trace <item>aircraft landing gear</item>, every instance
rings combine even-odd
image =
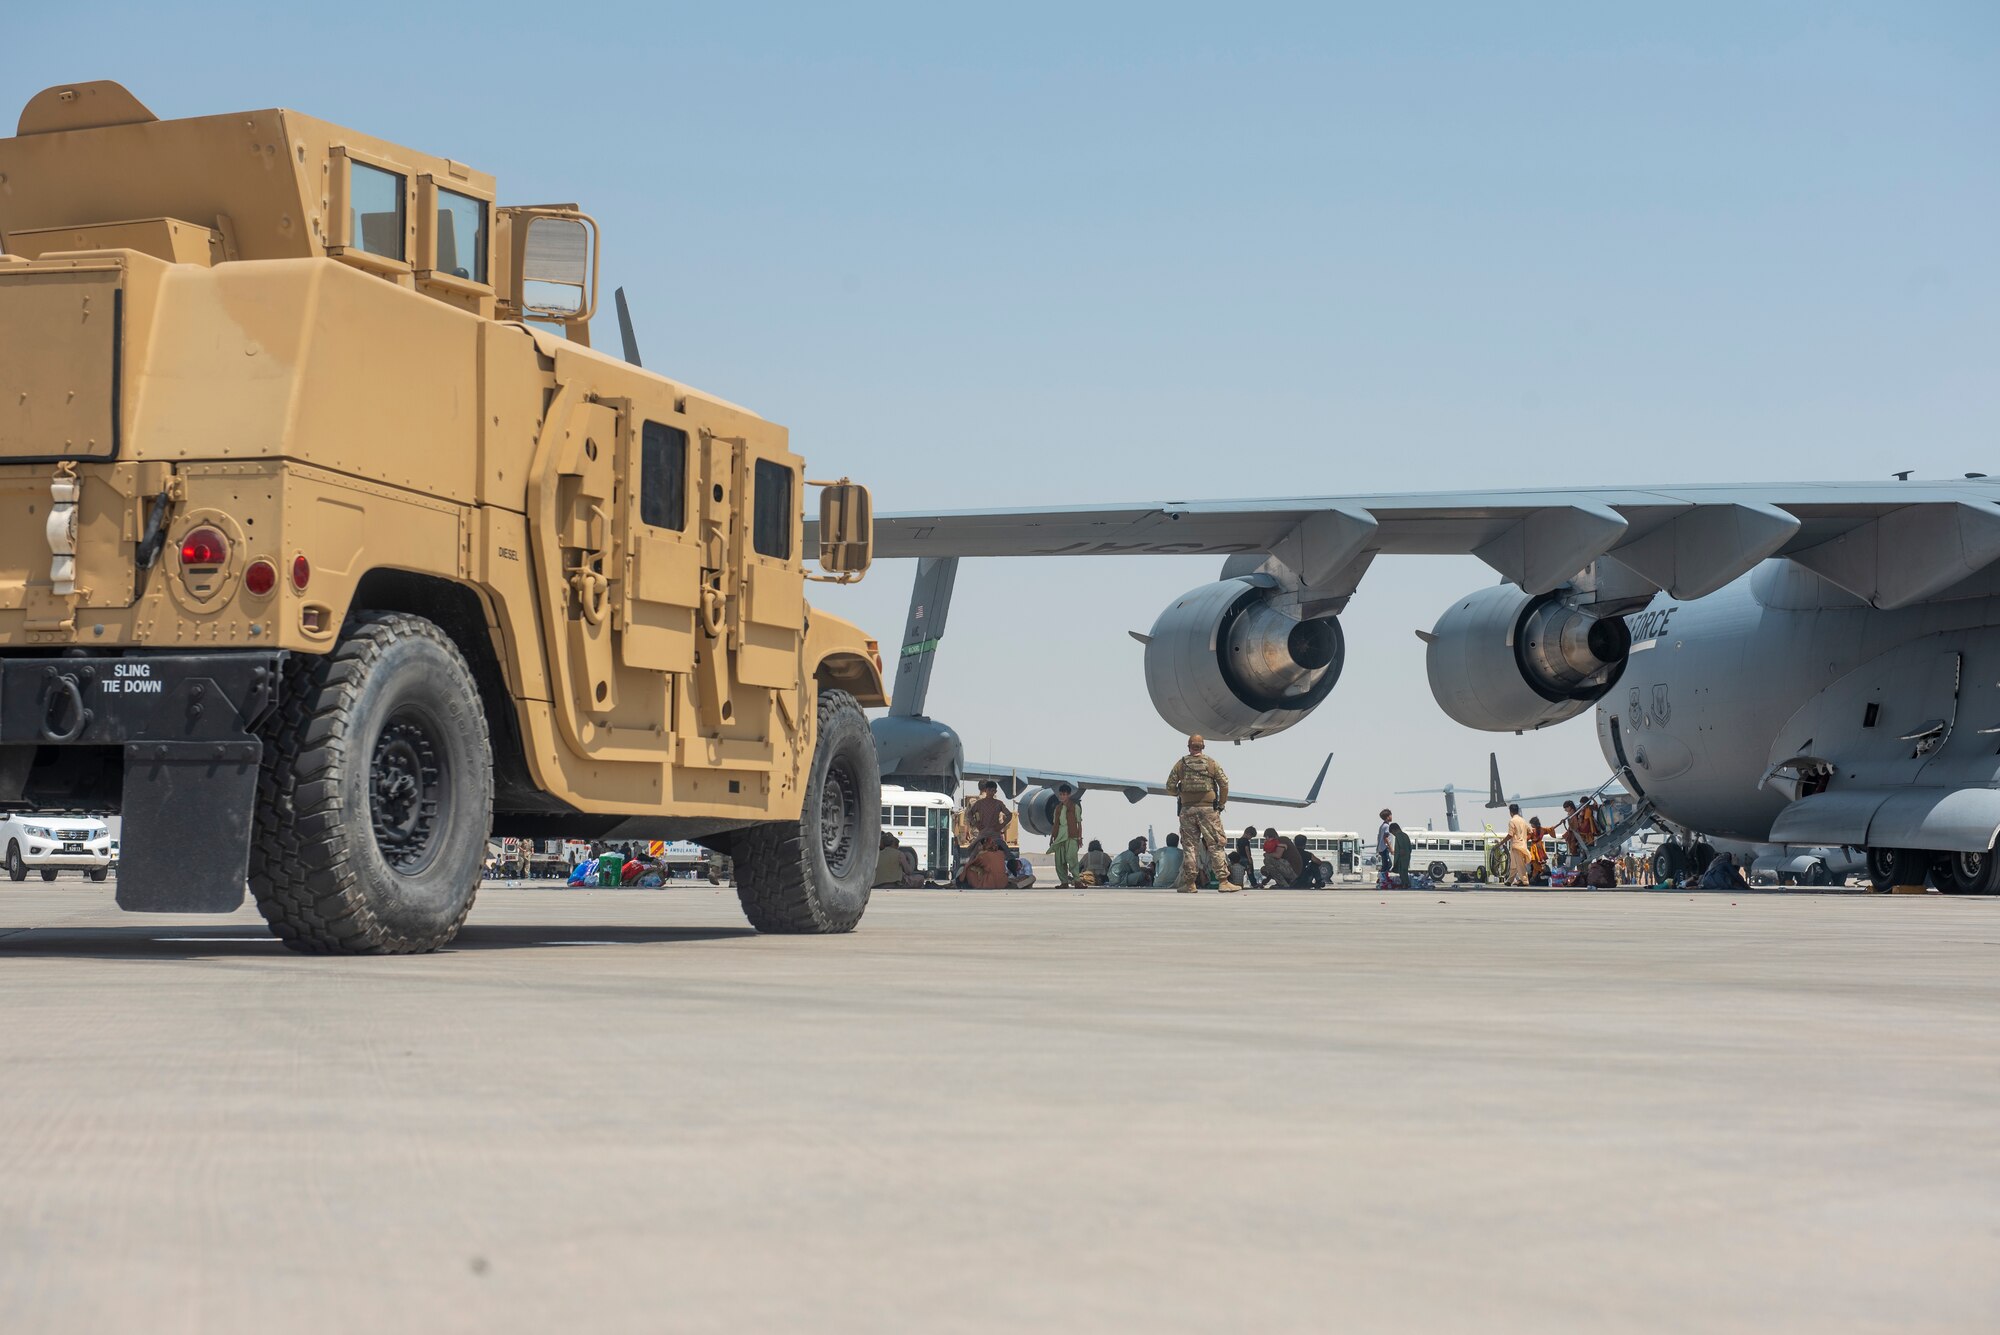
[[[1990,848],[1986,853],[1949,853],[1938,858],[1934,868],[1935,882],[1945,894],[2000,895],[2000,855]]]
[[[1897,885],[1925,885],[1932,855],[1922,850],[1881,848],[1869,848],[1867,852],[1867,874],[1875,893],[1887,893]]]

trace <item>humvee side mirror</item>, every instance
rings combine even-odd
[[[872,562],[872,497],[864,485],[842,478],[834,482],[808,482],[821,488],[819,529],[819,564],[832,575],[809,576],[825,582],[848,583],[856,581],[866,572]]]
[[[570,209],[544,207],[503,210],[511,217],[513,258],[510,303],[523,319],[571,323],[589,320],[596,306],[598,266],[597,225],[589,216]]]

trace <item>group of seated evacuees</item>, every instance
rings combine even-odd
[[[954,863],[949,882],[963,889],[1025,888],[1034,884],[1034,870],[1018,848],[1016,815],[999,794],[996,781],[982,780],[976,795],[965,800],[953,817]],[[1116,854],[1107,853],[1100,840],[1089,839],[1075,858],[1074,885],[1119,888],[1176,888],[1186,854],[1177,833],[1168,833],[1162,846],[1154,850],[1145,836],[1135,836]],[[1227,855],[1230,878],[1238,884],[1290,888],[1325,888],[1332,880],[1334,869],[1299,842],[1270,829],[1246,828]],[[882,832],[874,883],[877,888],[914,888],[927,883],[919,852],[902,846],[893,832]],[[1203,861],[1196,879],[1205,884],[1215,884],[1217,870]],[[1081,801],[1072,794],[1068,809],[1074,827],[1081,827]]]
[[[1588,885],[1607,889],[1619,884],[1620,868],[1614,860],[1604,856],[1586,863],[1586,855],[1601,833],[1602,810],[1594,801],[1564,801],[1564,818],[1546,828],[1538,816],[1528,817],[1520,845],[1527,860],[1526,885]],[[1380,888],[1408,888],[1429,884],[1428,878],[1412,879],[1413,840],[1384,808],[1377,846]],[[1504,836],[1488,845],[1487,868],[1488,878],[1502,882],[1513,878],[1508,840]],[[1563,847],[1554,866],[1551,862],[1549,843],[1559,836]]]
[[[1273,828],[1266,828],[1260,836],[1255,826],[1249,826],[1231,845],[1227,856],[1232,881],[1248,887],[1291,888],[1325,888],[1332,881],[1333,867],[1300,842],[1280,834]]]

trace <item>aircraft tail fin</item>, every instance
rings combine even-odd
[[[891,716],[921,716],[925,712],[928,690],[936,652],[944,633],[958,564],[957,557],[921,558],[914,579],[904,638],[896,669],[891,698]]]
[[[1489,752],[1490,766],[1488,808],[1501,808],[1507,805],[1497,764],[1497,753]]]

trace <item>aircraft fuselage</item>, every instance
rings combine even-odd
[[[1895,610],[1877,610],[1786,560],[1770,560],[1712,595],[1683,603],[1662,597],[1626,618],[1634,643],[1625,671],[1595,712],[1599,746],[1614,769],[1625,763],[1668,821],[1720,837],[1763,842],[1794,795],[1764,783],[1774,766],[1807,752],[1832,768],[1830,782],[1991,786],[2000,775],[2000,738],[1980,730],[2000,727],[2000,601],[1987,580],[1952,597]]]

